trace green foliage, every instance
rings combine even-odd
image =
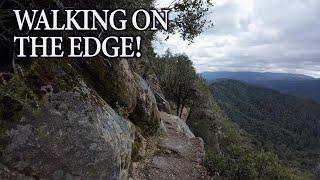
[[[252,136],[253,143],[257,146],[277,153],[280,159],[298,170],[302,170],[308,172],[316,171],[316,167],[320,156],[320,123],[319,119],[320,115],[320,105],[310,101],[301,99],[294,97],[281,94],[275,91],[252,86],[237,81],[223,80],[211,84],[212,93],[222,109],[231,120],[237,124]]]
[[[28,87],[24,80],[24,77],[23,72],[19,72],[21,71],[17,70],[21,68],[16,68],[15,72],[12,77],[9,81],[2,85],[0,85],[0,95],[7,97],[13,100],[18,102],[26,108],[32,112],[36,112],[39,108],[39,101],[38,96],[34,94],[32,90]],[[5,108],[1,110],[5,111]],[[4,118],[5,117],[0,117],[0,118]]]
[[[274,153],[265,151],[260,148],[253,145],[251,135],[240,129],[238,125],[230,121],[213,98],[209,89],[203,80],[199,79],[197,82],[197,97],[191,108],[191,112],[187,121],[193,132],[204,139],[206,151],[206,166],[217,179],[221,178],[230,179],[299,179],[292,170],[280,161]]]
[[[192,42],[194,38],[203,32],[207,24],[209,28],[210,27],[212,26],[211,21],[209,21],[205,18],[208,14],[209,8],[213,5],[211,1],[212,0],[180,0],[182,1],[177,1],[174,5],[174,11],[178,14],[174,19],[172,23],[173,30],[175,30],[181,34],[181,36],[184,40],[188,40]]]
[[[241,147],[235,147],[227,154],[219,154],[211,152],[207,155],[206,164],[211,171],[217,175],[234,179],[261,179],[266,180],[268,179],[273,180],[278,179],[280,180],[285,179],[287,180],[299,178],[293,174],[291,170],[283,166],[275,154],[262,151],[263,150],[245,150]]]
[[[5,141],[4,143],[7,128],[17,121],[19,121],[21,116],[21,112],[23,108],[23,106],[16,100],[11,98],[11,97],[4,95],[0,92],[0,155],[1,157],[1,152],[5,147]]]
[[[183,108],[187,105],[190,104],[195,94],[195,83],[197,76],[191,60],[185,55],[172,55],[169,49],[164,56],[160,57],[155,60],[155,71],[158,78],[167,98],[175,102],[177,106],[177,116],[181,116]]]

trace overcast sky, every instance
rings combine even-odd
[[[305,74],[320,78],[320,0],[214,0],[214,6],[211,10],[211,15],[207,17],[213,20],[215,26],[195,39],[194,43],[190,45],[173,35],[168,41],[159,41],[155,42],[156,51],[161,54],[169,47],[173,52],[185,53],[190,56],[198,72],[209,71],[248,71],[271,72],[283,72]],[[163,4],[172,0],[158,0]],[[158,39],[163,39],[160,34]]]

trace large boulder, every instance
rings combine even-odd
[[[151,57],[144,59],[140,59],[133,61],[131,61],[131,65],[132,65],[134,71],[142,77],[148,84],[150,88],[153,92],[157,102],[157,104],[159,111],[168,112],[166,113],[171,113],[171,109],[170,104],[165,98],[164,93],[163,95],[162,89],[160,85],[157,77],[154,71],[154,66],[152,62],[152,57]]]
[[[169,114],[165,112],[160,112],[160,115],[161,119],[167,128],[175,130],[175,132],[181,133],[188,137],[189,138],[195,138],[195,136],[192,132],[188,126],[185,122],[184,120],[177,116]]]
[[[122,116],[129,118],[132,122],[140,128],[144,136],[148,136],[156,133],[159,125],[159,117],[158,106],[156,97],[162,94],[155,96],[154,91],[150,88],[150,84],[141,76],[133,71],[131,66],[126,59],[116,59],[109,61],[107,61],[100,59],[93,61],[85,62],[85,64],[82,68],[82,72],[86,80],[99,94],[106,102]],[[161,98],[165,101],[164,97]]]
[[[96,90],[99,94],[110,106],[116,110],[120,109],[124,111],[123,113],[131,113],[136,105],[136,101],[137,91],[135,82],[135,78],[128,62],[124,59],[119,59],[105,60],[101,58],[94,59],[96,60],[82,62],[80,71],[81,71],[87,83]]]
[[[56,178],[60,179],[71,178],[108,179],[125,179],[128,175],[128,169],[130,164],[131,150],[131,140],[130,133],[124,119],[119,116],[101,99],[83,99],[81,93],[77,92],[64,92],[56,94],[50,96],[48,101],[36,115],[28,112],[24,112],[20,119],[14,127],[7,129],[5,138],[6,142],[5,147],[2,153],[2,161],[10,168],[15,169],[29,176],[40,178]]]
[[[17,67],[14,74],[2,81],[0,88],[0,161],[5,167],[3,173],[7,177],[14,172],[30,178],[61,179],[127,179],[129,172],[132,161],[138,161],[144,158],[146,149],[146,139],[150,136],[155,135],[160,125],[160,117],[155,96],[148,84],[141,76],[133,72],[126,60],[114,61],[109,63],[99,59],[95,62],[77,63],[61,60],[53,61],[34,61],[26,67]],[[97,73],[90,73],[95,69]]]
[[[15,177],[13,172],[17,172],[19,177],[30,177],[38,179],[127,179],[131,162],[132,142],[133,137],[131,136],[130,123],[118,115],[95,91],[88,87],[84,81],[72,71],[71,66],[66,65],[64,69],[58,65],[53,68],[48,69],[42,68],[47,74],[34,74],[31,76],[31,72],[24,72],[24,77],[21,77],[20,84],[11,84],[8,82],[7,86],[16,87],[10,92],[0,92],[8,104],[16,103],[13,107],[15,111],[0,112],[6,119],[1,118],[0,122],[1,162],[5,167],[0,170],[0,175],[3,174],[10,179]],[[36,88],[42,93],[38,94],[39,99],[35,100],[39,106],[26,107],[25,104],[31,104],[29,99],[25,100],[24,97],[33,97],[31,92],[36,93]],[[28,78],[30,75],[41,87],[34,86],[32,82],[21,83],[23,80]],[[65,77],[66,81],[72,79],[73,84],[65,82],[61,79],[55,79],[61,76]],[[29,67],[39,73],[41,65]],[[33,89],[29,89],[27,85],[32,85]],[[64,87],[63,82],[69,85]]]

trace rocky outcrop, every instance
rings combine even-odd
[[[15,73],[2,80],[0,96],[0,139],[1,165],[0,172],[1,177],[12,178],[20,177],[54,179],[127,179],[132,162],[141,161],[146,156],[147,139],[156,134],[161,123],[156,99],[153,92],[146,81],[139,75],[132,71],[126,60],[110,63],[100,60],[82,63],[59,60],[45,61],[34,61],[26,67],[21,67],[17,65]]]
[[[165,98],[162,92],[160,90],[160,92],[153,90],[154,94],[156,98],[157,104],[159,110],[167,113],[171,113],[171,109],[170,104]]]
[[[64,91],[47,95],[44,101],[38,112],[34,113],[25,110],[21,113],[21,117],[15,122],[15,125],[6,129],[5,140],[5,146],[2,152],[1,162],[6,165],[8,169],[12,169],[26,176],[38,178],[61,179],[74,179],[78,178],[93,179],[126,179],[128,175],[129,170],[132,146],[130,132],[126,121],[121,117],[93,91],[86,87],[86,85],[81,81],[74,91]]]
[[[175,132],[183,134],[189,138],[195,138],[194,134],[191,131],[183,119],[182,119],[177,116],[173,115],[163,112],[160,113],[161,119],[165,125],[166,129],[170,129],[175,131]]]
[[[175,116],[162,112],[161,114],[161,118],[164,122],[164,126],[161,130],[162,134],[157,145],[157,148],[152,155],[146,158],[145,161],[137,166],[133,175],[132,179],[137,180],[153,179],[168,180],[184,179],[188,180],[197,179],[212,179],[208,174],[205,167],[201,165],[203,163],[205,154],[204,149],[204,144],[202,139],[195,137],[183,120]]]
[[[91,85],[99,94],[112,108],[117,109],[122,108],[123,113],[127,114],[132,112],[136,106],[136,99],[138,91],[137,91],[135,78],[134,73],[131,69],[126,59],[105,60],[101,58],[97,58],[96,60],[82,62],[80,65],[80,71],[83,75],[87,83]]]
[[[156,133],[159,127],[160,119],[159,112],[157,106],[156,100],[152,91],[145,80],[140,77],[139,75],[135,74],[138,92],[137,100],[137,104],[132,114],[130,114],[130,119],[143,130],[143,134],[147,134],[151,135]]]
[[[144,136],[153,134],[157,131],[159,124],[159,116],[157,102],[154,94],[146,80],[132,70],[129,63],[125,59],[108,61],[99,59],[92,62],[87,62],[83,65],[81,67],[88,83],[92,85],[92,86],[106,102],[122,116],[129,117],[132,122],[140,128]]]
[[[110,61],[100,59],[86,62],[50,61],[35,61],[26,68],[20,68],[13,74],[6,75],[1,82],[0,91],[0,178],[5,179],[97,179],[127,179],[132,175],[133,179],[210,179],[206,170],[202,165],[204,157],[204,145],[202,139],[195,137],[183,119],[170,114],[170,106],[162,94],[161,90],[152,74],[141,75],[135,72],[126,59]]]
[[[154,66],[152,63],[152,61],[145,59],[139,59],[135,60],[130,62],[130,63],[134,71],[145,80],[148,84],[151,90],[152,90],[157,102],[157,105],[159,110],[164,112],[171,113],[171,108],[169,103],[165,98],[164,93],[163,95],[162,89],[160,85],[157,77],[154,71]],[[153,58],[151,57],[150,57],[151,59]]]

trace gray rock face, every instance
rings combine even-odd
[[[104,61],[98,60],[89,64],[86,69],[91,68],[90,74],[86,75],[88,76],[87,81],[94,86],[97,91],[102,98],[106,100],[106,102],[122,116],[129,116],[131,121],[136,125],[141,128],[144,135],[151,134],[157,130],[159,125],[159,115],[156,97],[150,87],[146,80],[132,70],[127,60],[123,59],[119,60],[111,61],[109,66]],[[101,79],[97,85],[95,81],[89,79]],[[162,101],[166,102],[163,96]]]
[[[86,70],[88,74],[84,75],[88,78],[86,80],[90,83],[99,94],[111,107],[115,109],[121,107],[128,113],[132,112],[136,105],[136,100],[137,92],[134,75],[126,59],[117,59],[110,61],[110,65],[106,61],[102,59],[98,59],[91,62],[87,62],[86,68],[81,69],[84,73]]]
[[[135,74],[138,93],[137,100],[137,104],[135,109],[131,115],[130,114],[130,119],[137,125],[141,128],[144,133],[151,134],[155,133],[158,129],[160,121],[159,113],[156,100],[154,95],[152,91],[145,80],[140,77],[139,75]]]
[[[158,81],[157,77],[156,77],[155,73],[150,73],[147,77],[146,75],[146,80],[148,83],[154,94],[156,98],[157,103],[159,111],[168,112],[166,113],[171,113],[171,110],[170,103],[166,100]]]
[[[167,113],[171,113],[171,109],[170,104],[165,98],[163,94],[160,92],[158,92],[154,90],[153,91],[156,98],[157,104],[159,111],[165,112]]]
[[[28,177],[20,173],[9,169],[5,166],[2,164],[0,164],[0,176],[2,180],[13,180],[11,179],[20,180],[34,180],[34,178],[32,177]]]
[[[160,115],[161,119],[167,128],[175,130],[175,131],[183,134],[189,138],[195,138],[195,136],[187,125],[182,119],[177,116],[165,113],[166,112],[160,112]]]
[[[155,179],[164,180],[174,180],[181,179],[185,180],[204,179],[213,179],[208,174],[206,168],[202,165],[204,161],[205,153],[203,140],[194,136],[190,131],[188,127],[183,120],[178,118],[178,117],[161,112],[161,118],[164,123],[164,129],[162,134],[159,138],[157,146],[158,150],[153,154],[147,157],[145,161],[139,165],[137,165],[136,170],[132,179],[145,180],[151,180]],[[175,121],[179,121],[178,123],[174,123]]]
[[[92,91],[84,85],[75,91],[65,92],[61,92],[48,96],[46,102],[38,113],[24,112],[22,117],[17,125],[7,130],[5,138],[6,144],[1,158],[1,162],[6,165],[8,169],[13,169],[24,176],[48,179],[127,179],[131,156],[132,146],[130,131],[126,121],[115,113],[103,100]]]
[[[6,82],[16,88],[13,93],[3,93],[1,90],[0,95],[9,94],[6,103],[1,102],[0,117],[11,117],[4,119],[0,119],[0,166],[0,179],[16,179],[20,178],[41,179],[127,179],[129,175],[129,169],[133,161],[139,161],[146,156],[147,139],[159,129],[160,117],[155,96],[148,84],[142,77],[132,71],[126,60],[121,60],[110,65],[103,61],[99,60],[81,64],[74,65],[66,61],[58,62],[36,61],[26,70],[14,81]],[[13,102],[17,102],[15,106],[7,106]]]

